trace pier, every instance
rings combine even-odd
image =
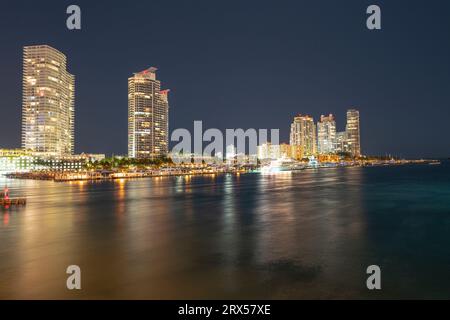
[[[197,168],[191,167],[170,168],[156,169],[150,169],[137,171],[127,170],[113,170],[69,171],[65,172],[49,171],[39,171],[21,172],[6,174],[6,176],[11,179],[22,179],[45,180],[57,182],[84,181],[106,180],[125,179],[178,176],[205,175],[228,173],[241,173],[248,172],[249,168],[240,168],[212,167],[202,166]]]
[[[0,206],[6,207],[15,206],[22,206],[26,205],[26,199],[24,198],[12,198],[10,199],[0,199]]]

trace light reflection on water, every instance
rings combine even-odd
[[[450,197],[435,184],[448,182],[448,166],[431,168],[426,167],[370,168],[343,168],[264,176],[258,174],[193,176],[99,182],[54,183],[46,181],[0,180],[0,185],[7,183],[13,196],[27,195],[27,207],[3,210],[0,231],[0,298],[125,298],[129,299],[204,298],[375,298],[450,297],[450,287],[432,280],[432,272],[438,270],[448,276]],[[365,269],[373,263],[382,266],[384,283],[382,292],[368,292],[365,286]],[[78,264],[82,271],[82,292],[70,292],[65,287],[67,265]],[[431,179],[429,170],[441,171]],[[421,201],[413,205],[418,193]],[[416,186],[416,196],[410,186]],[[411,170],[418,176],[414,180]]]

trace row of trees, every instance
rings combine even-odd
[[[88,169],[100,169],[104,170],[117,169],[126,169],[132,167],[140,168],[155,167],[159,167],[166,164],[173,164],[172,159],[167,157],[162,157],[151,159],[139,159],[124,157],[109,157],[111,158],[106,158],[100,161],[87,162],[85,166]]]

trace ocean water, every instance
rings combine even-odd
[[[135,180],[60,183],[0,178],[0,186],[8,184],[13,196],[27,196],[28,202],[24,208],[0,209],[0,298],[19,299],[350,299],[415,299],[450,299],[450,164],[443,161],[442,165],[419,165],[384,167],[323,169],[272,175],[252,174],[154,178]],[[81,269],[82,291],[69,291],[66,287],[66,267],[77,264]],[[371,291],[366,288],[366,268],[377,264],[381,269],[381,290]]]

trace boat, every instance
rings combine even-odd
[[[319,163],[317,159],[313,156],[310,156],[309,159],[308,166],[312,168],[317,168],[319,167]]]
[[[269,174],[283,172],[289,172],[306,169],[305,168],[305,166],[291,159],[284,157],[274,160],[272,160],[269,164],[262,167],[261,168],[261,173]]]

